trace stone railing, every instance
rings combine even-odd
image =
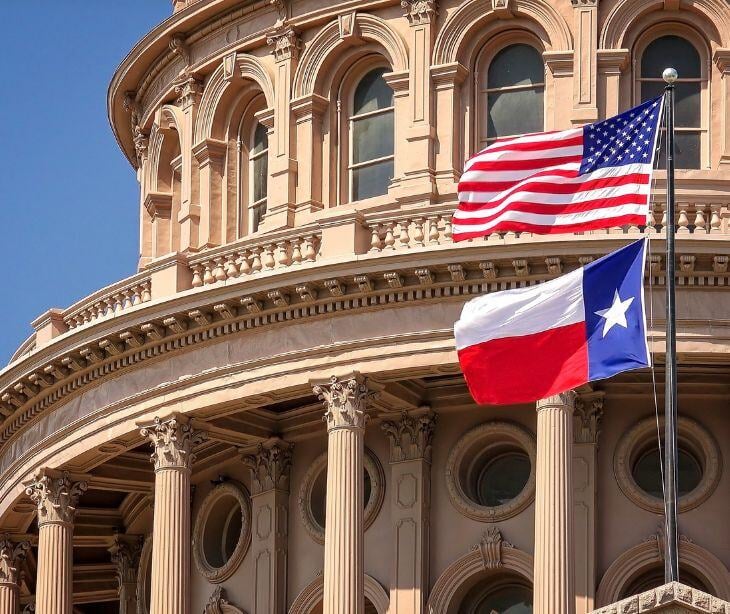
[[[143,272],[107,287],[85,298],[68,308],[63,314],[63,322],[69,330],[76,328],[95,321],[115,315],[135,305],[151,300],[151,278],[149,272]]]
[[[316,261],[322,233],[316,226],[279,231],[258,237],[248,237],[215,249],[208,250],[201,254],[189,258],[189,266],[192,273],[192,287],[196,288],[258,273],[300,265],[304,263]]]

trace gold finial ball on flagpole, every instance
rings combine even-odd
[[[665,82],[669,84],[673,84],[677,80],[678,76],[676,69],[669,67],[671,68],[666,68],[663,72],[662,76]]]

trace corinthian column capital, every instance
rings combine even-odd
[[[388,437],[391,445],[391,462],[397,462],[422,458],[430,462],[431,458],[431,445],[436,422],[436,413],[429,411],[421,415],[411,415],[404,410],[399,421],[384,421],[381,427]]]
[[[293,445],[280,439],[273,439],[259,445],[255,454],[244,456],[244,462],[251,469],[252,479],[252,494],[256,495],[266,491],[275,490],[288,491]]]
[[[316,383],[313,387],[314,394],[323,401],[326,409],[324,419],[327,423],[328,431],[339,428],[364,429],[368,417],[367,412],[367,402],[375,393],[368,390],[367,379],[358,373],[354,373],[341,378],[333,376],[326,382]]]
[[[74,517],[79,497],[88,489],[88,483],[84,481],[73,482],[67,472],[56,474],[49,471],[41,471],[32,480],[26,483],[26,493],[38,507],[38,527],[48,524],[72,524]]]
[[[193,429],[186,417],[176,414],[166,418],[156,417],[152,423],[141,426],[140,432],[143,437],[149,438],[154,447],[151,457],[156,471],[175,468],[189,471],[195,458],[192,449],[206,438],[204,432]]]
[[[575,403],[577,396],[573,390],[569,390],[546,398],[538,400],[536,404],[536,408],[538,412],[550,409],[558,409],[569,408],[572,412],[575,407]]]
[[[126,584],[136,584],[139,561],[142,547],[142,536],[128,536],[117,534],[114,537],[113,545],[108,549],[111,555],[111,560],[116,566],[116,574],[120,590]]]
[[[25,558],[30,547],[29,541],[15,542],[11,541],[7,536],[0,536],[0,584],[8,584],[17,586],[21,578],[21,573],[19,569],[19,565]]]
[[[401,6],[406,11],[404,15],[412,25],[418,25],[431,22],[437,13],[437,4],[436,0],[401,0]]]

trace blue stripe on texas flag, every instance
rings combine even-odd
[[[647,239],[641,239],[584,267],[583,285],[588,351],[588,370],[589,380],[604,379],[624,371],[651,365],[646,341],[645,312],[643,289],[644,268]]]
[[[621,114],[602,121],[584,126],[583,130],[584,142],[583,157],[579,174],[585,174],[600,168],[620,166],[630,164],[652,164],[657,132],[661,120],[662,96],[650,100]]]

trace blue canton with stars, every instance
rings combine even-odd
[[[621,114],[600,122],[584,126],[583,131],[584,143],[583,158],[580,169],[581,175],[603,168],[641,163],[646,164],[653,164],[657,134],[661,122],[662,96],[650,100]]]

